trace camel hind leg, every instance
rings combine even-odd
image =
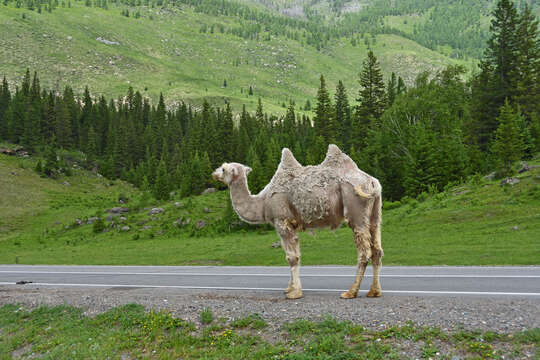
[[[381,198],[379,194],[375,199],[372,210],[370,222],[371,244],[371,257],[373,269],[373,282],[371,288],[367,294],[368,297],[381,297],[382,292],[379,280],[379,271],[382,265],[382,258],[384,254],[381,243],[381,221],[382,209]]]
[[[357,297],[364,275],[368,262],[372,255],[371,252],[371,234],[368,227],[364,225],[360,227],[352,225],[354,236],[355,245],[356,245],[358,253],[357,267],[357,271],[355,279],[349,290],[341,294],[341,298],[348,299]]]

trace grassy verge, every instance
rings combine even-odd
[[[540,328],[513,334],[475,331],[446,332],[438,328],[415,327],[413,323],[398,327],[392,327],[377,331],[368,330],[351,322],[340,322],[328,316],[322,322],[313,322],[299,319],[282,325],[277,331],[271,327],[259,316],[255,314],[231,321],[222,318],[194,324],[174,317],[169,313],[152,311],[146,312],[142,306],[132,304],[110,310],[93,318],[86,317],[80,309],[65,306],[53,307],[43,307],[30,311],[16,305],[8,305],[0,308],[0,359],[8,359],[14,357],[39,357],[47,359],[74,359],[105,358],[116,359],[139,358],[174,359],[180,358],[235,359],[354,359],[449,358],[456,356],[477,359],[523,358],[537,354],[540,341]]]
[[[121,182],[111,182],[78,169],[72,177],[55,180],[40,178],[32,169],[32,159],[21,160],[0,155],[0,188],[4,191],[0,207],[0,263],[50,264],[173,265],[286,265],[282,249],[270,246],[279,239],[273,230],[244,230],[228,233],[217,227],[222,219],[228,199],[228,192],[223,192],[160,203],[143,197],[137,190]],[[385,204],[383,227],[384,264],[405,265],[531,265],[540,263],[540,168],[518,175],[521,183],[511,186],[501,186],[499,182],[477,178],[441,193]],[[324,264],[356,264],[356,253],[350,229],[344,227],[334,232],[324,230],[301,234],[302,263],[307,265]],[[105,222],[106,232],[94,233],[93,225],[85,224],[93,216],[107,217],[105,210],[116,206],[127,206],[131,212]],[[164,212],[150,216],[148,208],[161,206]],[[117,203],[120,195],[132,199],[125,205]],[[75,219],[82,219],[83,225],[75,225]]]

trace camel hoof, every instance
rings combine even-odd
[[[284,292],[286,294],[287,294],[294,290],[292,287],[289,287],[285,289]]]
[[[302,290],[297,290],[293,289],[285,295],[289,299],[298,299],[303,297],[303,295]]]
[[[366,296],[369,297],[381,297],[382,295],[382,291],[379,289],[370,289]]]
[[[348,291],[344,292],[343,292],[340,297],[343,299],[352,299],[357,297],[357,294],[353,294]]]

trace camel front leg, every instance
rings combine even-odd
[[[286,259],[290,267],[290,279],[288,287],[285,291],[287,298],[292,299],[297,299],[303,297],[302,288],[299,275],[300,259],[301,253],[300,255],[299,239],[296,232],[289,227],[285,222],[277,224],[276,228],[281,239],[282,248],[283,248],[286,255]]]
[[[349,290],[341,294],[341,298],[346,299],[356,298],[358,294],[369,259],[371,256],[370,236],[369,229],[359,228],[354,228],[354,240],[357,247],[358,254],[357,271],[355,279]]]

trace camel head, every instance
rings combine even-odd
[[[248,176],[252,169],[250,167],[237,163],[224,163],[211,174],[214,180],[223,182],[227,185],[231,184],[232,181],[242,176]]]

